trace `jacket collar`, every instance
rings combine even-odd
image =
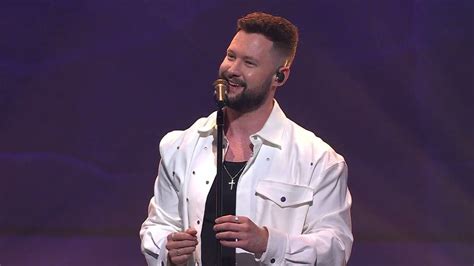
[[[271,114],[270,115],[261,130],[250,136],[252,138],[259,137],[265,142],[269,145],[277,147],[281,149],[282,139],[283,137],[286,119],[286,116],[280,107],[277,101],[275,99]],[[209,115],[205,122],[198,130],[201,136],[207,136],[214,133],[217,129],[216,120],[216,116],[217,112],[214,112],[210,115]]]

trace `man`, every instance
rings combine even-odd
[[[185,264],[192,265],[216,265],[215,246],[223,245],[223,265],[237,264],[242,265],[264,264],[273,265],[345,265],[349,258],[353,240],[350,215],[351,197],[347,187],[347,169],[344,159],[313,134],[297,125],[286,117],[274,98],[276,89],[286,83],[290,73],[290,67],[295,55],[298,38],[297,28],[286,19],[262,13],[252,13],[238,20],[237,32],[230,44],[219,70],[220,77],[227,80],[229,85],[227,92],[228,103],[225,111],[224,184],[228,184],[224,192],[224,217],[215,217],[214,203],[215,199],[213,181],[216,175],[216,114],[199,119],[188,130],[171,132],[164,137],[160,144],[161,159],[153,197],[150,202],[148,217],[141,227],[142,250],[149,265]]]

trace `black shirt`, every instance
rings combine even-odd
[[[206,266],[209,265],[217,265],[217,245],[219,244],[215,236],[215,233],[213,229],[214,223],[216,216],[215,204],[216,200],[215,194],[216,190],[216,182],[214,181],[206,201],[203,225],[201,236],[201,249],[202,265]],[[223,211],[224,215],[235,215],[237,182],[247,162],[234,162],[224,161],[223,178],[223,189],[222,193],[223,197]],[[235,265],[235,248],[222,247],[222,265]],[[230,188],[231,176],[234,176],[234,183],[232,190]]]

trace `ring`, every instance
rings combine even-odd
[[[238,216],[235,216],[234,219],[235,222],[238,222],[239,220]]]
[[[176,252],[177,256],[180,256],[180,253],[178,248]]]

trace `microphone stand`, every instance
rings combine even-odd
[[[217,111],[217,116],[216,120],[217,124],[217,164],[216,187],[216,216],[220,218],[223,214],[223,196],[222,194],[223,188],[223,143],[224,117],[223,108],[219,107]],[[222,246],[219,242],[217,245],[217,265],[222,266]]]
[[[223,160],[223,143],[224,121],[224,114],[223,109],[226,103],[225,102],[226,92],[228,84],[226,80],[222,79],[219,79],[214,82],[216,100],[218,109],[217,112],[216,122],[217,126],[217,160],[216,164],[217,168],[216,179],[216,191],[215,195],[216,205],[216,216],[220,218],[223,214]],[[217,243],[217,265],[222,266],[222,245],[219,243]]]

